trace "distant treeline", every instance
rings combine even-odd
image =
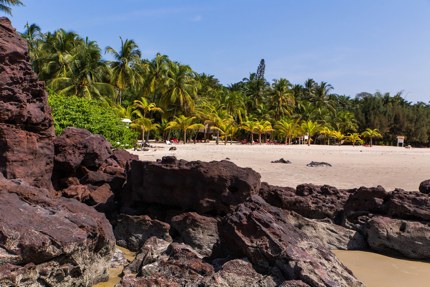
[[[35,24],[26,26],[23,35],[29,42],[29,52],[34,68],[41,80],[45,81],[52,94],[58,97],[73,97],[91,99],[92,103],[80,106],[91,106],[95,102],[107,109],[113,110],[119,123],[122,119],[130,119],[132,128],[144,138],[166,139],[174,136],[182,139],[204,137],[211,133],[225,142],[233,140],[285,142],[293,143],[304,137],[315,143],[357,144],[372,141],[380,144],[391,145],[396,144],[396,136],[406,136],[406,143],[415,146],[429,146],[430,128],[430,105],[425,103],[412,103],[405,101],[401,94],[361,93],[352,98],[333,93],[333,87],[328,83],[309,80],[302,84],[292,84],[285,77],[268,82],[265,77],[265,63],[262,59],[256,71],[241,81],[227,86],[222,85],[214,76],[195,72],[190,66],[171,60],[165,55],[158,54],[152,59],[142,59],[140,49],[133,40],[121,39],[119,50],[107,46],[103,50],[93,41],[62,29],[52,32],[42,33],[39,27]],[[61,122],[73,125],[73,120],[61,118],[63,113],[54,113],[58,128]],[[105,53],[109,55],[112,61],[102,60]],[[76,104],[65,108],[76,109]],[[103,127],[98,131],[103,134]],[[65,102],[57,99],[57,103]],[[89,118],[91,113],[86,112]]]

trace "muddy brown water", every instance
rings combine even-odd
[[[121,281],[121,277],[123,269],[123,267],[119,267],[117,268],[110,268],[109,271],[109,277],[108,281],[99,283],[92,286],[95,287],[113,287],[118,283]],[[124,257],[130,262],[132,262],[136,256],[136,253],[122,247],[118,246],[115,247],[120,250],[124,253]]]
[[[408,260],[390,257],[375,253],[362,251],[352,251],[334,250],[334,252],[340,261],[350,269],[358,279],[366,285],[366,287],[430,287],[430,263],[426,262]]]

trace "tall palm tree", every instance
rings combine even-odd
[[[157,53],[154,59],[153,59],[147,63],[147,72],[145,76],[144,90],[147,96],[152,95],[151,101],[159,104],[161,93],[164,87],[167,76],[168,68],[168,64],[170,61],[167,55],[163,55],[159,53]]]
[[[137,44],[132,40],[127,39],[124,41],[120,36],[121,43],[121,47],[119,51],[109,46],[105,49],[106,53],[112,54],[115,60],[108,63],[112,69],[112,77],[113,83],[118,90],[119,105],[122,103],[122,94],[125,89],[138,83],[142,81],[142,77],[138,72],[137,67],[141,60],[141,52]]]
[[[286,79],[282,78],[278,80],[275,80],[271,87],[269,91],[269,98],[271,110],[274,115],[274,120],[278,120],[282,117],[290,114],[294,107],[295,101],[291,87],[291,83]]]
[[[187,117],[183,115],[179,115],[181,116],[175,116],[174,120],[169,122],[166,128],[168,130],[178,130],[183,132],[183,136],[184,144],[186,143],[187,139],[187,132],[188,130],[199,129],[203,129],[205,125],[198,123],[194,123],[196,117]]]
[[[170,62],[169,67],[168,76],[166,80],[166,89],[161,99],[161,103],[164,109],[167,110],[173,105],[173,114],[175,117],[178,107],[186,114],[194,113],[194,99],[197,94],[198,87],[197,83],[194,78],[194,73],[190,67],[186,65],[182,65],[174,62]]]
[[[382,136],[378,129],[374,129],[366,128],[366,129],[362,134],[363,137],[371,139],[370,140],[370,147],[372,147],[373,142],[373,138],[382,138]]]
[[[321,126],[316,122],[310,121],[306,121],[301,124],[302,131],[308,136],[307,143],[309,147],[310,145],[312,136],[314,135],[320,130]]]
[[[91,98],[93,97],[105,99],[113,99],[115,95],[115,91],[112,85],[103,81],[104,76],[108,73],[107,68],[101,60],[101,56],[100,49],[95,41],[89,41],[87,37],[85,40],[77,44],[71,53],[71,58],[68,64],[68,71],[63,75],[56,77],[49,82],[49,86],[61,94],[70,95],[74,95]]]
[[[137,116],[137,118],[133,120],[130,126],[132,128],[136,128],[134,129],[140,128],[142,133],[142,144],[145,140],[145,132],[152,126],[153,122],[152,121],[154,120],[144,117],[143,115],[139,110],[135,110],[134,109],[133,114]]]
[[[0,11],[4,12],[7,14],[12,15],[11,11],[11,7],[9,6],[21,6],[24,4],[19,0],[0,0]]]

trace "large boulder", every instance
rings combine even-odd
[[[126,189],[121,198],[121,204],[123,209],[139,208],[141,204],[160,204],[184,209],[201,213],[213,213],[224,214],[231,211],[233,207],[243,202],[250,196],[257,193],[260,187],[260,174],[249,168],[242,168],[229,161],[209,162],[177,160],[173,157],[164,157],[161,162],[152,162],[132,161],[127,176]]]
[[[372,250],[382,253],[388,254],[401,255],[413,259],[422,259],[426,260],[430,259],[430,227],[426,224],[414,221],[402,220],[379,216],[375,216],[366,224],[366,231],[369,245]]]
[[[419,190],[421,193],[430,194],[430,180],[426,180],[422,182],[421,182],[419,186]]]
[[[381,185],[376,187],[367,188],[365,187],[361,187],[357,189],[350,195],[344,206],[344,210],[346,218],[353,218],[356,216],[360,216],[364,214],[373,213],[380,214],[384,213],[383,208],[384,199],[387,197],[388,193]]]
[[[17,34],[7,18],[0,18],[0,171],[7,179],[22,179],[32,185],[40,187],[52,188],[51,179],[53,163],[54,140],[54,131],[53,122],[47,100],[47,95],[42,82],[38,81],[37,75],[33,71],[28,57],[27,42]]]
[[[259,273],[270,274],[274,268],[278,268],[285,278],[291,280],[300,280],[311,286],[363,286],[344,265],[340,262],[330,250],[317,243],[287,221],[288,211],[271,206],[258,196],[253,196],[250,200],[238,206],[236,211],[225,216],[219,226],[220,237],[222,246],[231,253],[231,256],[240,257],[246,256],[254,266]]]
[[[104,216],[93,209],[77,201],[63,198],[53,198],[47,189],[32,187],[21,181],[0,180],[0,286],[89,286],[107,278],[107,268],[114,252],[115,240],[111,226]],[[36,285],[27,285],[32,281]]]

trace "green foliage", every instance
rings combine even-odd
[[[52,109],[52,113],[54,120],[55,131],[57,135],[62,133],[65,128],[70,127],[84,128],[95,134],[103,135],[114,147],[132,148],[137,138],[137,134],[126,126],[116,112],[102,101],[94,99],[81,98],[76,96],[66,96],[50,93],[48,101]]]
[[[7,14],[11,15],[11,7],[9,6],[21,6],[24,4],[19,0],[0,0],[0,11],[1,11]]]

